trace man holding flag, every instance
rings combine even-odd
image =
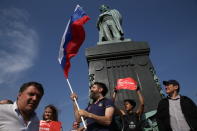
[[[87,108],[84,110],[80,110],[78,111],[75,102],[74,104],[73,102],[74,106],[75,117],[78,122],[81,122],[80,117],[81,116],[85,117],[87,121],[87,131],[113,131],[111,124],[112,123],[112,119],[114,112],[114,104],[112,100],[105,98],[106,93],[107,95],[108,90],[105,84],[100,82],[96,82],[91,86],[90,91],[90,99],[94,100],[93,101],[93,102],[89,104]],[[77,95],[74,93],[72,95],[71,93],[71,98],[74,102],[74,98],[77,99]]]

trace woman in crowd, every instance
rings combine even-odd
[[[39,131],[47,131],[45,130],[50,131],[62,131],[62,127],[61,122],[58,121],[58,112],[55,106],[51,105],[47,105],[44,110],[43,116],[43,120],[40,121],[40,126]]]

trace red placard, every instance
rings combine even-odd
[[[129,77],[125,78],[122,78],[117,80],[117,83],[116,90],[126,89],[129,90],[136,90],[137,88],[137,83],[133,78]]]
[[[39,131],[60,131],[61,129],[61,122],[55,121],[47,121],[41,120],[40,123]]]

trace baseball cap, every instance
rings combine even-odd
[[[175,80],[170,80],[166,81],[163,81],[163,85],[166,85],[164,86],[171,84],[175,86],[177,86],[175,85],[179,86],[179,82]]]

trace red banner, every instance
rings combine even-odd
[[[47,121],[41,120],[40,123],[39,131],[61,131],[61,122],[55,121]]]
[[[133,78],[129,77],[126,78],[118,79],[117,82],[116,90],[124,89],[131,90],[136,90],[137,88],[137,83]]]

